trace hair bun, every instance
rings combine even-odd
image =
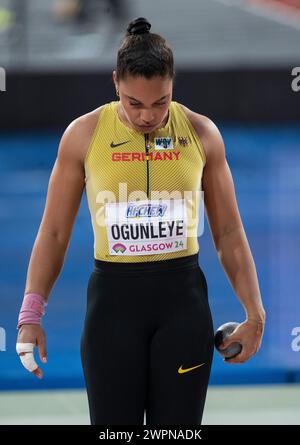
[[[141,17],[135,19],[130,22],[127,28],[127,35],[142,34],[149,33],[150,31],[151,25],[146,18]]]

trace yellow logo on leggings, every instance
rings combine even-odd
[[[206,363],[202,363],[202,364],[189,368],[186,369],[182,369],[182,364],[178,370],[178,373],[181,374],[192,370],[199,367],[203,366]]]

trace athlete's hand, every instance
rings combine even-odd
[[[220,349],[224,349],[228,347],[231,343],[235,342],[239,342],[242,346],[242,351],[235,357],[231,359],[227,359],[223,354],[224,360],[226,363],[239,364],[244,363],[257,353],[261,346],[262,339],[264,331],[264,322],[260,322],[253,320],[246,320],[237,327],[233,333],[229,335],[223,342]]]
[[[24,360],[23,366],[29,371],[33,373],[37,377],[41,379],[43,375],[42,371],[35,361],[33,352],[34,346],[38,346],[39,356],[42,363],[47,363],[46,337],[43,329],[41,325],[25,324],[20,326],[18,333],[16,349],[21,361]],[[19,352],[19,348],[25,348],[29,352]],[[24,359],[25,354],[26,356],[26,362]],[[24,357],[21,360],[21,356]]]

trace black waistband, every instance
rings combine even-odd
[[[128,273],[132,272],[134,273],[138,272],[149,273],[158,271],[169,270],[177,270],[181,269],[192,268],[198,266],[198,252],[197,254],[171,259],[163,260],[146,262],[132,263],[128,263],[108,262],[100,260],[94,258],[94,270],[104,272],[115,272],[120,273],[124,272]]]

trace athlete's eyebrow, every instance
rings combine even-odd
[[[133,100],[137,102],[141,102],[133,97],[129,96],[125,94],[125,96],[129,99]],[[169,95],[170,94],[166,95],[155,101],[154,103],[158,102],[168,97]]]

